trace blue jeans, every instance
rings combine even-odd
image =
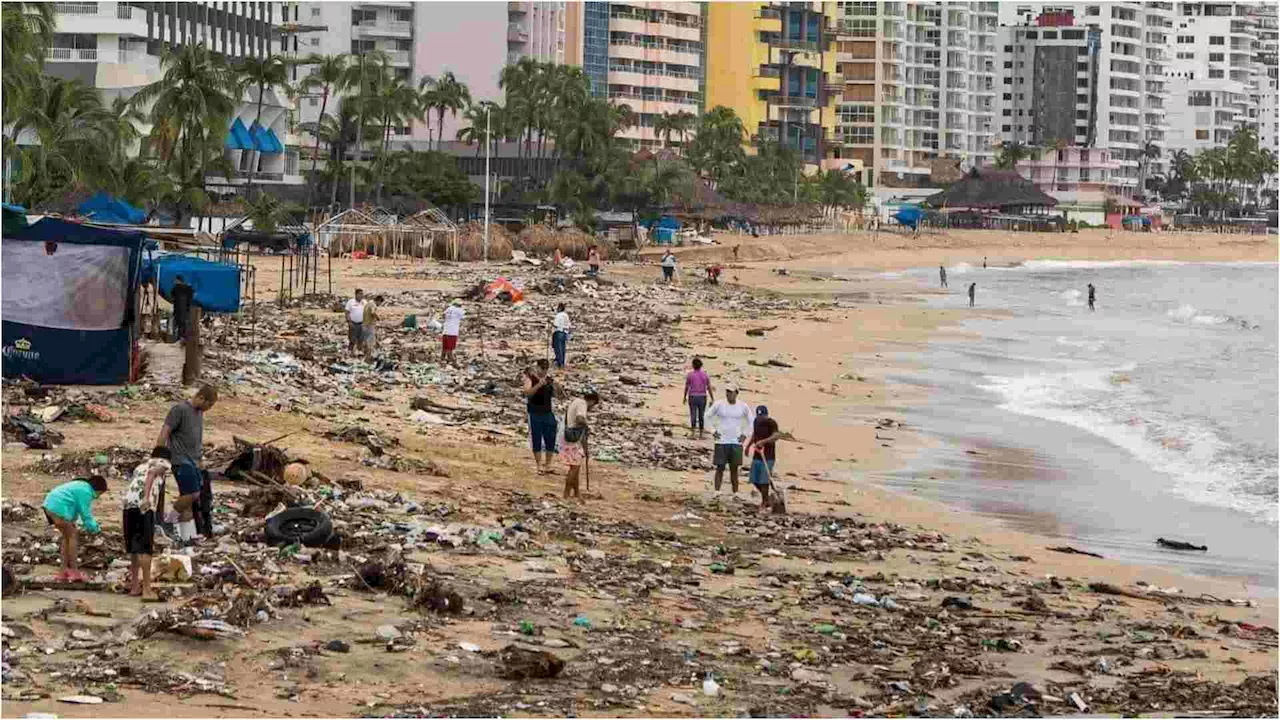
[[[557,453],[556,443],[557,419],[554,413],[529,413],[529,421],[532,449],[534,453],[546,452],[551,453]]]
[[[555,358],[555,364],[560,368],[564,368],[566,360],[568,336],[567,332],[556,330],[552,336],[552,346]]]
[[[690,429],[705,430],[705,411],[707,404],[707,395],[691,395],[687,397],[690,416]]]

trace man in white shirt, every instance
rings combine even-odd
[[[454,350],[457,346],[461,322],[465,314],[459,299],[454,299],[444,313],[444,321],[442,341],[442,362],[453,363]]]
[[[567,351],[567,344],[571,322],[564,303],[560,303],[557,309],[558,311],[553,320],[553,332],[551,341],[557,367],[562,370],[565,366]]]
[[[662,268],[664,279],[667,283],[673,282],[677,260],[669,247],[662,257],[660,263]]]
[[[715,467],[714,488],[718,492],[721,488],[725,466],[729,466],[731,487],[735,497],[738,490],[738,476],[743,457],[743,443],[752,432],[752,421],[751,412],[745,403],[738,403],[738,386],[731,385],[725,389],[725,399],[715,402],[707,415],[712,426],[715,445],[713,460]]]
[[[354,353],[358,350],[363,350],[364,342],[363,324],[365,307],[364,294],[362,289],[356,289],[354,298],[347,301],[344,308],[348,323],[348,330],[349,352]]]

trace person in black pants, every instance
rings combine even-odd
[[[182,276],[178,275],[175,279],[175,283],[170,292],[170,297],[173,308],[173,319],[174,341],[185,340],[190,328],[191,311],[194,297],[194,289],[186,283]]]

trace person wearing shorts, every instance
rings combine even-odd
[[[729,468],[731,488],[736,497],[738,487],[738,475],[743,456],[743,443],[749,435],[751,427],[750,410],[744,403],[737,403],[738,387],[731,385],[725,389],[725,400],[715,402],[709,412],[715,443],[713,462],[715,469],[714,489],[718,492],[722,485],[725,466]]]
[[[556,388],[554,382],[549,373],[549,362],[545,359],[539,359],[534,367],[525,372],[523,393],[526,397],[532,450],[538,475],[554,473],[551,463],[553,455],[557,454],[556,438],[558,426],[553,406]]]
[[[130,565],[127,584],[131,595],[141,597],[143,601],[154,602],[160,599],[151,589],[151,559],[154,552],[155,519],[157,504],[161,489],[171,470],[171,452],[166,447],[155,447],[150,459],[137,466],[133,471],[130,482],[122,499],[123,519],[126,552],[130,555]]]
[[[454,299],[444,313],[444,317],[442,341],[442,362],[452,363],[454,352],[457,346],[461,323],[465,313],[460,300]]]
[[[766,405],[757,406],[752,435],[746,447],[746,454],[751,460],[749,478],[751,483],[761,495],[762,500],[761,509],[768,509],[769,503],[770,477],[772,477],[776,458],[776,442],[780,435],[779,427],[776,421],[770,417]]]
[[[174,503],[174,509],[179,513],[177,532],[180,543],[188,551],[194,545],[197,532],[193,508],[200,499],[205,483],[205,478],[199,467],[203,449],[203,415],[217,402],[217,390],[211,385],[205,385],[190,399],[173,406],[168,413],[155,445],[169,450],[180,497]]]
[[[661,259],[661,265],[665,282],[669,283],[673,281],[677,259],[668,247]]]

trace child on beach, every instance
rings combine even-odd
[[[89,478],[77,478],[56,487],[47,494],[42,506],[48,523],[60,531],[61,570],[54,578],[60,581],[83,581],[88,578],[77,569],[77,520],[82,524],[87,533],[96,534],[100,532],[100,527],[92,513],[93,502],[107,490],[106,479],[96,475]]]
[[[139,596],[145,602],[154,602],[160,599],[151,589],[151,562],[155,529],[155,517],[157,500],[166,478],[171,471],[171,453],[166,447],[155,447],[150,459],[137,466],[134,470],[127,489],[122,499],[125,545],[131,561],[127,582],[132,596]]]

